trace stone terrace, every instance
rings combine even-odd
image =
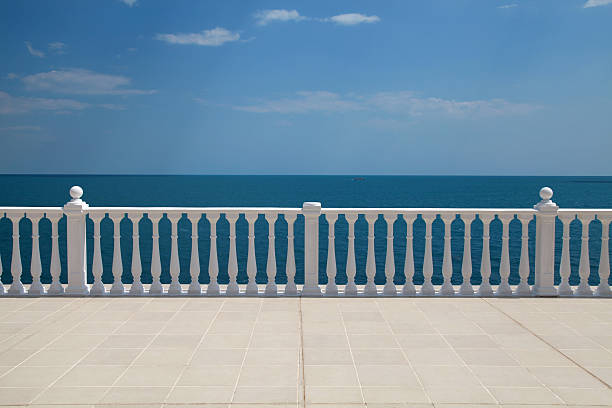
[[[0,405],[18,406],[125,407],[327,407],[503,407],[612,406],[612,302],[606,299],[402,298],[0,298]]]

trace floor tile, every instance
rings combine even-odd
[[[108,387],[51,387],[45,391],[32,402],[35,404],[95,404],[99,402],[109,389]]]
[[[289,387],[273,387],[255,386],[253,387],[239,386],[236,390],[231,404],[240,403],[250,403],[257,404],[268,403],[272,404],[287,403],[298,403],[298,393],[297,386]]]
[[[57,381],[56,386],[111,386],[127,368],[126,366],[118,365],[114,366],[110,365],[105,366],[99,365],[79,365],[73,368]]]
[[[182,386],[233,386],[236,384],[240,371],[240,366],[207,366],[193,367],[189,366],[183,371],[178,381],[177,385]]]
[[[19,366],[4,374],[4,376],[0,378],[0,387],[29,387],[33,388],[50,386],[49,385],[59,378],[67,369],[66,367],[23,367]]]
[[[325,386],[338,387],[353,386],[357,387],[359,384],[355,370],[355,367],[351,365],[306,365],[304,367],[305,383],[309,386]]]
[[[542,387],[488,387],[489,390],[495,398],[497,400],[502,404],[561,404],[561,400],[552,392],[548,388]]]
[[[118,403],[125,404],[158,403],[163,403],[171,388],[169,387],[111,387],[100,401],[100,403],[107,404],[114,404]]]
[[[168,403],[184,404],[207,404],[205,408],[209,408],[209,404],[226,403],[230,403],[233,395],[234,387],[221,387],[217,386],[201,387],[190,387],[176,386],[170,393],[166,401]]]
[[[173,386],[183,369],[183,366],[133,366],[128,368],[118,381],[116,385],[136,387],[167,386]]]
[[[361,390],[358,386],[347,387],[345,386],[317,386],[307,385],[305,393],[306,397],[306,403],[323,404],[359,404],[364,402]],[[327,407],[331,408],[333,405],[327,405]]]
[[[289,387],[297,385],[298,375],[298,369],[296,366],[284,365],[256,365],[254,366],[244,366],[241,371],[238,382],[238,386],[266,386]]]
[[[411,388],[417,388],[420,386],[416,375],[412,369],[406,365],[361,365],[357,367],[360,384],[365,387],[370,386],[403,386]]]

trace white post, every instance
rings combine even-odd
[[[188,288],[188,293],[192,295],[200,295],[202,291],[201,286],[199,282],[200,266],[198,243],[198,223],[201,217],[201,213],[188,213],[187,216],[191,222],[192,228],[191,238],[192,242],[191,248],[190,267],[191,282]]]
[[[500,283],[497,289],[496,295],[501,296],[512,296],[512,290],[508,282],[510,273],[509,250],[509,224],[513,217],[511,214],[503,214],[498,217],[502,223],[502,249],[499,273],[500,273]]]
[[[268,282],[265,288],[265,294],[268,296],[277,296],[277,286],[275,282],[277,269],[275,251],[275,223],[278,215],[275,213],[266,213],[265,218],[268,223],[269,228],[268,239],[268,250],[267,265],[266,269]]]
[[[19,223],[22,217],[23,213],[21,214],[8,215],[12,223],[12,244],[11,267],[12,283],[7,292],[10,295],[22,295],[25,293],[25,289],[21,281],[22,269],[21,256],[19,238],[20,238]]]
[[[295,276],[296,270],[294,250],[294,223],[297,217],[297,214],[285,214],[285,218],[287,222],[288,227],[287,238],[287,250],[286,269],[287,283],[285,287],[285,295],[297,295],[297,289],[295,283]]]
[[[440,215],[444,223],[444,241],[443,264],[442,266],[443,284],[440,289],[440,295],[445,296],[453,296],[455,292],[451,282],[453,269],[452,268],[451,239],[451,227],[452,221],[456,218],[455,215],[449,214]]]
[[[521,249],[519,267],[519,275],[521,279],[520,283],[516,289],[516,294],[520,296],[527,296],[531,294],[531,289],[528,282],[529,273],[530,273],[529,259],[528,240],[529,240],[528,229],[529,221],[534,217],[531,215],[518,215],[522,225],[521,230]],[[568,262],[569,260],[569,251],[568,253]]]
[[[208,272],[210,280],[207,289],[207,295],[220,295],[220,290],[217,279],[219,270],[218,267],[217,242],[216,227],[219,217],[219,213],[209,213],[204,215],[208,218],[210,225],[210,239],[209,262]]]
[[[534,207],[536,211],[536,251],[535,274],[535,283],[533,291],[534,295],[539,296],[558,296],[557,290],[554,286],[554,250],[555,228],[555,221],[559,207],[551,200],[554,191],[548,187],[545,187],[540,190],[540,196],[542,200]]]
[[[354,245],[355,239],[354,225],[359,215],[355,213],[345,213],[345,218],[348,223],[348,246],[346,267],[347,283],[344,291],[344,295],[349,296],[356,296],[358,293],[357,287],[355,283],[356,269],[356,264],[355,249]]]
[[[431,296],[435,295],[435,289],[432,284],[433,269],[432,246],[432,224],[436,217],[435,214],[423,214],[422,217],[426,224],[425,243],[425,249],[422,274],[423,272],[424,280],[420,293],[422,296]]]
[[[61,218],[61,214],[47,214],[48,217],[52,225],[52,248],[50,269],[50,273],[52,277],[52,281],[47,293],[50,295],[59,295],[64,293],[64,289],[60,281],[61,268],[59,256],[59,240],[58,225]]]
[[[471,225],[476,215],[470,213],[466,213],[461,216],[464,223],[464,243],[462,265],[462,283],[459,290],[460,295],[467,296],[474,296],[474,290],[470,280],[473,272],[471,249]]]
[[[366,214],[365,218],[368,224],[368,247],[366,259],[366,274],[367,280],[364,289],[364,294],[368,296],[377,296],[377,288],[374,281],[376,272],[375,254],[374,245],[375,234],[374,229],[375,223],[378,218],[378,214]]]
[[[88,208],[88,204],[81,200],[83,193],[82,187],[77,186],[73,186],[70,190],[71,201],[65,204],[63,210],[67,217],[67,254],[68,284],[65,291],[66,294],[75,295],[87,295],[89,292],[86,279],[87,275],[86,254],[86,212]]]
[[[407,225],[406,246],[404,270],[405,282],[402,292],[403,296],[414,296],[416,292],[413,282],[414,272],[413,242],[413,226],[416,216],[411,214],[404,214],[404,218]]]
[[[120,222],[124,217],[124,213],[110,213],[109,215],[113,222],[113,260],[112,265],[113,283],[109,292],[113,295],[123,295],[125,291],[122,281],[123,267],[121,249]]]
[[[44,287],[42,286],[40,278],[42,270],[40,257],[39,242],[39,222],[43,214],[41,213],[33,213],[29,214],[32,224],[32,252],[31,265],[32,283],[28,291],[28,294],[35,295],[43,295],[45,292]]]
[[[248,223],[248,243],[247,266],[247,271],[248,281],[246,289],[246,295],[258,295],[258,286],[256,282],[257,267],[256,263],[255,244],[255,239],[254,224],[258,217],[258,213],[246,213],[245,218]]]
[[[141,213],[132,213],[131,216],[128,212],[128,216],[132,222],[132,261],[131,270],[133,281],[130,290],[130,295],[144,295],[144,288],[141,281],[142,267],[140,255],[139,230],[139,222],[141,217]]]
[[[180,269],[178,247],[178,223],[182,217],[182,214],[178,213],[169,213],[167,216],[171,223],[171,255],[170,266],[171,282],[168,289],[168,294],[175,295],[179,295],[183,292],[179,280]]]
[[[306,296],[321,296],[321,291],[318,282],[318,258],[319,247],[318,245],[319,237],[318,233],[319,229],[319,217],[321,213],[321,203],[317,202],[303,202],[302,212],[305,218],[304,255],[304,261],[305,265],[304,272],[305,273],[302,294]]]
[[[148,216],[152,223],[152,245],[151,268],[152,282],[149,288],[149,294],[154,295],[163,295],[163,287],[160,280],[161,272],[161,265],[159,245],[159,222],[162,217],[162,213],[149,213]]]
[[[383,294],[387,296],[397,296],[397,290],[394,281],[395,272],[394,251],[394,224],[397,218],[397,214],[387,214],[389,213],[383,215],[387,225],[386,253],[385,264],[385,273],[386,281],[383,290]]]
[[[90,289],[90,295],[103,295],[106,291],[102,280],[103,268],[101,255],[101,251],[100,238],[101,240],[100,225],[101,221],[105,216],[102,214],[89,214],[90,219],[92,219],[94,226],[94,231],[93,238],[94,242],[93,255],[92,273],[94,278],[94,282]]]
[[[338,218],[337,214],[325,214],[329,226],[328,233],[328,250],[326,267],[326,271],[328,282],[326,286],[325,295],[328,296],[337,296],[338,292],[337,286],[335,282],[337,271],[335,252],[335,224]]]

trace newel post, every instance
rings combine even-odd
[[[554,256],[555,234],[555,221],[559,207],[551,200],[554,191],[549,187],[545,187],[540,190],[540,196],[542,200],[533,208],[536,210],[536,246],[534,295],[539,296],[558,296],[558,292],[554,285]]]
[[[86,213],[89,205],[81,199],[83,192],[82,188],[78,186],[73,186],[70,190],[70,195],[72,199],[64,205],[63,210],[67,218],[67,255],[68,283],[65,293],[72,295],[87,295],[89,292],[86,279],[87,275],[86,254]]]
[[[318,257],[319,251],[319,217],[321,213],[321,203],[317,202],[304,202],[302,209],[302,213],[305,219],[304,246],[304,254],[305,274],[302,295],[309,296],[321,296],[321,291],[318,285],[318,267],[319,261]]]

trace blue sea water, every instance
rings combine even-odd
[[[68,199],[68,189],[75,184],[84,188],[83,199],[93,206],[259,206],[300,207],[304,201],[320,201],[324,207],[417,207],[530,208],[539,201],[538,192],[542,186],[551,186],[555,192],[553,199],[561,208],[612,208],[612,177],[479,177],[457,176],[110,176],[75,175],[2,175],[0,179],[0,206],[62,206]],[[190,241],[191,224],[184,216],[179,223],[179,241],[180,281],[189,283]],[[267,224],[261,215],[255,226],[256,238],[257,282],[266,283]],[[336,224],[337,284],[346,284],[347,222],[341,217]],[[0,218],[0,254],[2,262],[2,283],[10,283],[11,241],[11,222],[6,218]],[[451,224],[453,271],[452,283],[460,283],[463,246],[463,222],[458,219]],[[394,226],[394,244],[396,269],[395,282],[403,285],[406,224],[401,217]],[[385,283],[384,268],[386,242],[386,224],[381,216],[375,225],[376,283]],[[361,217],[356,224],[357,283],[364,283],[367,246],[367,222]],[[111,270],[113,253],[112,221],[106,218],[102,223],[103,281],[112,282]],[[229,224],[222,216],[218,225],[219,280],[227,283],[227,262],[229,247]],[[145,217],[140,222],[141,257],[143,264],[142,282],[150,283],[151,233],[151,222]],[[281,217],[275,227],[278,284],[286,282],[285,270],[286,254],[286,223]],[[598,284],[597,271],[601,246],[601,224],[595,220],[590,226],[590,284]],[[121,222],[121,249],[123,265],[123,282],[130,283],[132,224],[127,218]],[[434,284],[441,284],[444,224],[438,218],[433,225]],[[499,264],[501,253],[501,223],[496,219],[491,225],[491,284],[499,283]],[[170,282],[170,222],[164,218],[160,224],[160,246],[162,266],[162,283]],[[31,224],[26,218],[20,222],[20,241],[24,282],[30,282]],[[208,284],[209,222],[203,217],[198,226],[201,271],[199,281]],[[511,283],[518,283],[521,225],[515,219],[510,225]],[[414,223],[415,284],[423,283],[422,264],[424,248],[424,222],[419,219]],[[240,283],[246,283],[247,224],[243,217],[237,222],[237,246]],[[50,223],[43,219],[40,224],[40,243],[44,282],[50,282]],[[571,284],[578,284],[578,265],[580,254],[580,222],[571,223]],[[472,226],[472,260],[474,265],[473,284],[479,284],[482,225],[477,219]],[[300,216],[295,224],[296,282],[303,283],[303,220]],[[320,224],[320,283],[326,283],[325,265],[327,252],[327,224],[322,217]],[[60,222],[60,256],[62,267],[61,281],[66,281],[65,220]],[[88,270],[90,283],[93,243],[93,226],[90,220],[88,224]],[[530,242],[531,284],[533,280],[535,222],[530,222]],[[558,221],[556,253],[556,281],[560,262],[561,225]]]

